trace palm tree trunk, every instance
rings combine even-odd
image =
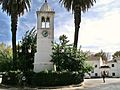
[[[77,48],[78,40],[79,35],[79,31],[81,19],[81,9],[78,7],[76,7],[74,14],[74,19],[75,27],[74,40],[74,48]]]
[[[12,39],[12,48],[13,52],[12,50],[13,54],[13,69],[16,69],[16,63],[17,65],[16,60],[17,53],[16,48],[16,38],[17,24],[18,18],[17,14],[13,13],[11,16],[11,25]]]

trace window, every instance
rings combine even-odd
[[[115,73],[112,73],[112,76],[115,76]]]
[[[43,16],[41,19],[42,24],[42,28],[45,28],[45,18]]]
[[[42,28],[50,28],[50,18],[48,16],[47,18],[43,17],[41,18]]]
[[[98,76],[98,73],[95,73],[95,76]]]
[[[50,26],[50,20],[48,16],[46,19],[46,28],[49,28]]]
[[[112,64],[112,67],[114,67],[114,64]]]
[[[95,68],[97,68],[97,65],[95,65]]]

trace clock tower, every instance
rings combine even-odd
[[[47,0],[45,0],[45,2],[42,6],[39,11],[35,12],[37,13],[37,52],[35,53],[34,66],[34,72],[38,72],[42,71],[46,69],[50,70],[53,69],[53,64],[49,61],[51,60],[51,56],[50,56],[52,53],[52,43],[51,43],[54,39],[54,15],[55,13],[48,4]]]

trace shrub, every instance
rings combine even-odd
[[[24,76],[26,77],[26,82],[25,80],[26,84],[31,86],[32,84],[32,80],[34,74],[36,74],[32,71],[26,71],[28,72],[24,72]]]
[[[11,47],[6,45],[7,44],[1,43],[0,44],[0,72],[4,72],[8,71],[12,69],[12,64],[13,66],[12,61],[12,48]]]
[[[32,85],[35,86],[61,86],[66,85],[77,84],[81,84],[79,83],[83,82],[83,74],[76,72],[47,72],[49,73],[43,72],[39,72],[41,73],[35,73],[33,76],[32,81]]]
[[[66,71],[62,72],[54,72],[50,71],[46,72],[43,71],[43,72],[36,73],[32,72],[23,72],[25,73],[18,71],[10,71],[6,73],[3,76],[2,84],[16,86],[16,85],[19,86],[23,86],[24,84],[30,86],[37,87],[35,86],[39,87],[44,86],[42,87],[46,86],[44,87],[49,86],[61,86],[75,84],[81,84],[79,83],[83,82],[83,75],[82,73],[74,72],[67,72],[69,71],[65,72]],[[25,78],[25,81],[22,81],[22,77],[25,76],[26,80]]]
[[[21,43],[18,43],[17,49],[18,53],[17,51],[18,56],[18,60],[17,65],[18,63],[18,68],[16,68],[24,72],[33,70],[34,55],[36,51],[36,39],[37,37],[35,27],[33,28],[29,31],[27,31],[20,42]]]
[[[52,61],[55,66],[56,66],[56,70],[59,71],[63,71],[65,70],[69,72],[75,72],[73,71],[79,72],[86,73],[92,70],[92,67],[86,64],[85,61],[85,59],[86,61],[88,57],[87,56],[87,51],[86,53],[84,52],[80,49],[78,49],[74,48],[72,44],[69,44],[69,39],[68,41],[66,35],[62,35],[61,37],[60,35],[59,42],[61,43],[57,43],[55,42],[51,45],[53,45],[52,52],[51,58],[52,56],[51,63]]]
[[[19,71],[10,71],[8,72],[7,72],[3,75],[2,80],[2,84],[9,85],[18,85],[22,82],[20,81],[23,75],[23,73]]]

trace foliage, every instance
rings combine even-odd
[[[114,60],[116,57],[120,57],[120,51],[116,51],[112,56]]]
[[[77,48],[78,38],[79,31],[81,20],[81,11],[85,12],[95,4],[93,3],[97,1],[95,0],[59,0],[60,3],[64,5],[64,6],[69,12],[71,9],[74,14],[74,19],[75,27],[74,40],[74,47]]]
[[[31,0],[0,0],[0,4],[2,8],[2,10],[6,12],[11,18],[11,25],[12,39],[12,45],[13,57],[13,61],[14,69],[16,68],[15,64],[16,66],[16,55],[17,57],[16,48],[16,39],[17,27],[17,23],[20,16],[24,14],[25,10],[28,11],[30,8],[30,4]]]
[[[89,65],[91,64],[85,63],[84,66],[84,71],[83,69],[84,73],[88,73],[94,69],[93,66]]]
[[[74,13],[75,12],[77,5],[81,10],[81,11],[85,12],[90,8],[92,8],[90,7],[94,5],[94,2],[96,2],[96,0],[85,0],[87,1],[81,0],[75,0],[77,1],[73,0],[68,0],[70,1],[66,0],[59,0],[69,12],[71,9]]]
[[[101,50],[102,51],[97,53],[94,55],[102,58],[102,60],[107,60],[107,56],[106,53]]]
[[[35,86],[57,86],[66,85],[77,84],[81,84],[79,83],[83,82],[83,74],[75,72],[51,72],[49,71],[48,73],[44,72],[35,73],[33,76],[32,81],[32,85]]]
[[[10,70],[14,70],[9,67],[9,72],[8,70],[5,74],[4,76],[3,74],[3,82],[2,82],[3,84],[12,85],[21,85],[24,83],[21,81],[23,76],[27,77],[26,78],[25,82],[29,84],[30,84],[33,72],[31,72],[33,69],[34,53],[36,52],[36,36],[37,38],[35,27],[33,28],[29,31],[27,31],[25,35],[17,46],[17,58],[16,62],[17,60],[16,65],[17,63],[16,68],[17,71],[10,71]],[[3,63],[4,65],[5,67],[12,66],[12,64],[10,64],[6,66],[5,65],[7,65]],[[12,60],[12,59],[11,57],[11,62]],[[4,49],[3,51],[5,51]],[[12,54],[10,55],[12,56]]]
[[[12,51],[11,47],[6,45],[3,43],[1,43],[0,46],[0,72],[3,72],[8,71],[12,69]]]
[[[24,71],[28,71],[33,70],[34,55],[36,51],[36,39],[37,37],[35,27],[34,27],[29,31],[27,31],[25,35],[22,39],[22,41],[20,41],[20,45],[19,43],[17,47],[18,51],[18,66],[19,70]]]
[[[23,73],[18,70],[19,71],[9,71],[4,74],[2,78],[2,84],[9,85],[20,85],[21,82],[22,84],[21,80],[22,82]]]
[[[83,75],[82,73],[74,72],[52,72],[54,71],[43,72],[45,71],[37,73],[32,72],[28,72],[24,73],[20,71],[10,71],[6,73],[3,76],[2,84],[16,86],[23,86],[23,84],[26,84],[28,86],[34,86],[32,87],[40,86],[38,87],[43,86],[55,86],[66,85],[77,84],[81,84],[79,83],[83,82]],[[25,76],[26,79],[23,82],[23,79],[21,79]]]
[[[87,53],[85,53],[81,50],[80,49],[78,50],[74,48],[73,48],[72,44],[67,44],[70,42],[66,39],[68,38],[64,35],[62,35],[62,37],[61,35],[59,39],[60,43],[59,44],[55,42],[54,44],[53,42],[53,51],[51,56],[52,58],[51,63],[52,61],[54,65],[56,65],[57,72],[58,71],[71,71],[69,72],[75,71],[82,72],[84,73],[89,71],[90,70],[91,70],[89,66],[88,68],[85,62],[85,61],[87,58]]]

